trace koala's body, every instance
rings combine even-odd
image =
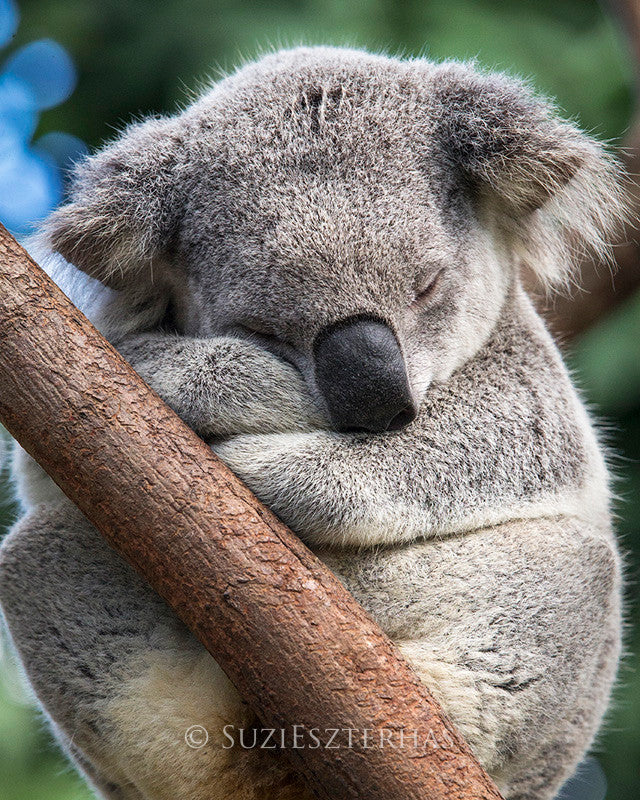
[[[600,251],[620,212],[615,165],[602,149],[511,78],[477,72],[472,66],[397,60],[349,50],[311,48],[273,54],[227,78],[176,117],[140,122],[78,168],[70,202],[51,215],[38,253],[61,284],[139,372],[283,520],[327,563],[402,650],[510,800],[550,800],[590,745],[606,709],[620,651],[620,566],[611,524],[609,482],[601,447],[549,334],[520,286],[522,267],[550,283],[568,273],[572,250],[583,245]],[[103,797],[154,800],[297,800],[310,796],[282,757],[268,750],[229,747],[224,726],[249,727],[253,719],[220,668],[161,601],[108,546],[26,455],[17,451],[15,473],[25,513],[7,538],[0,554],[0,598],[11,634],[29,679],[64,746]],[[200,749],[186,747],[183,734],[193,724],[206,727],[210,741]]]

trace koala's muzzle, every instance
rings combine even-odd
[[[417,410],[411,394],[404,361],[397,339],[389,327],[380,321],[358,318],[342,321],[321,332],[315,344],[315,371],[317,385],[327,405],[333,423],[339,431],[363,431],[377,433],[404,428],[416,417]]]

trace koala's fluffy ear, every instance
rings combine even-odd
[[[447,156],[477,190],[479,196],[488,198],[525,264],[547,285],[562,280],[576,257],[586,250],[608,258],[610,237],[625,215],[619,165],[602,145],[582,132],[574,125],[559,118],[549,102],[538,97],[522,83],[503,75],[481,73],[471,66],[458,63],[445,63],[436,68],[433,84],[436,107],[436,138]]]
[[[69,202],[57,209],[45,223],[43,233],[52,248],[77,267],[112,288],[120,289],[131,282],[151,279],[154,264],[160,260],[179,221],[181,203],[176,173],[182,148],[178,118],[148,120],[132,125],[115,141],[77,166],[72,184]]]

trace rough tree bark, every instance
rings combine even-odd
[[[217,660],[266,727],[290,729],[293,724],[324,730],[339,727],[408,732],[427,747],[286,750],[319,797],[346,800],[497,800],[501,796],[427,690],[386,637],[328,569],[215,457],[208,448],[146,385],[0,225],[0,419],[12,435],[36,459],[103,535],[148,581],[171,606]]]

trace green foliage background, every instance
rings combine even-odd
[[[68,48],[80,70],[78,90],[67,103],[42,115],[39,133],[63,129],[96,146],[135,115],[174,109],[186,100],[190,89],[264,50],[299,43],[337,43],[432,57],[476,58],[481,64],[529,77],[539,89],[557,97],[560,107],[587,129],[615,142],[624,134],[631,116],[631,68],[624,42],[594,0],[308,0],[36,0],[20,3],[22,18],[15,45],[42,37],[53,37]],[[640,617],[635,598],[640,556],[640,296],[583,338],[567,354],[577,379],[595,412],[605,421],[617,473],[619,531],[628,554],[629,612],[628,654],[614,708],[596,751],[608,779],[608,800],[636,800],[640,795],[640,675],[637,655],[640,650]],[[90,796],[56,751],[44,726],[25,696],[7,658],[0,679],[0,800],[79,800]],[[15,515],[6,482],[0,486],[0,532],[4,531]]]

